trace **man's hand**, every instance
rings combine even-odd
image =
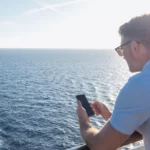
[[[78,100],[77,103],[78,107],[77,105],[77,113],[79,121],[80,127],[83,126],[85,125],[83,124],[87,124],[91,122],[90,121],[86,111],[82,106],[81,102]]]
[[[111,113],[106,105],[100,102],[96,101],[92,103],[90,103],[92,108],[96,115],[100,115],[104,118],[103,119],[107,121],[111,116]]]

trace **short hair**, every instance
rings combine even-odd
[[[120,36],[123,36],[128,38],[132,40],[138,40],[139,42],[143,42],[143,44],[146,44],[144,45],[150,47],[150,14],[143,14],[145,15],[138,16],[133,18],[128,22],[124,24],[121,27],[120,25],[119,32]]]

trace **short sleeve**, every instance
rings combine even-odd
[[[120,93],[116,101],[115,107],[111,118],[110,121],[111,124],[114,128],[122,133],[129,135],[131,134],[150,117],[150,91],[148,88],[141,84],[140,83],[132,82],[129,81],[123,88],[120,92]]]

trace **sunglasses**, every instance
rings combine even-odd
[[[124,51],[122,47],[125,45],[126,45],[133,41],[134,40],[129,40],[131,41],[126,42],[120,46],[116,48],[115,49],[119,56],[123,56],[123,51]],[[139,45],[141,42],[137,41],[136,41]]]
[[[131,40],[127,42],[126,42],[118,47],[116,48],[115,49],[119,56],[123,56],[123,51],[124,51],[122,47],[125,45],[129,44],[129,43],[133,41]]]

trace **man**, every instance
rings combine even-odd
[[[120,92],[117,98],[114,110],[111,117],[100,131],[92,126],[88,117],[79,100],[78,105],[77,112],[79,120],[80,129],[83,139],[91,150],[115,150],[120,147],[127,142],[129,138],[136,139],[140,138],[138,137],[135,131],[137,131],[141,133],[143,137],[145,148],[146,150],[150,150],[150,14],[147,15],[139,16],[132,19],[128,22],[123,25],[119,28],[119,33],[121,37],[121,45],[116,50],[120,56],[122,56],[126,61],[131,72],[139,72],[139,73],[131,77],[123,88]]]

